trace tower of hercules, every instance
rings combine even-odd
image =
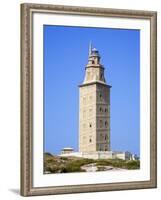
[[[100,55],[97,49],[92,47],[91,43],[89,47],[89,52],[88,63],[85,68],[85,77],[83,83],[79,87],[79,152],[87,152],[106,151],[110,151],[110,90],[111,86],[106,84],[104,73],[105,68],[100,61]]]

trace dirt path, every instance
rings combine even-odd
[[[117,171],[116,170],[124,171],[127,169],[118,168],[111,166],[107,166],[97,165],[96,163],[92,163],[90,164],[89,164],[81,166],[81,169],[86,170],[84,171],[89,172],[104,171],[112,171],[110,170],[115,171],[113,170]]]

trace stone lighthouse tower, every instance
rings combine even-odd
[[[88,63],[85,69],[85,78],[83,83],[79,87],[79,152],[87,152],[106,151],[110,151],[110,90],[111,86],[107,85],[105,80],[104,73],[104,68],[100,61],[100,55],[97,49],[92,47],[90,43],[89,50],[89,54]]]

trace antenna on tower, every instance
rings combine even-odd
[[[90,40],[89,47],[89,57],[92,53],[92,44]]]

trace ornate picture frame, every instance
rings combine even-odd
[[[61,194],[73,193],[92,192],[133,189],[152,188],[157,187],[157,13],[153,11],[127,10],[100,8],[80,7],[56,5],[34,4],[26,3],[21,5],[21,195],[26,196],[38,195]],[[34,66],[35,54],[34,38],[35,25],[34,16],[37,12],[43,18],[44,14],[50,15],[65,16],[72,16],[73,19],[78,16],[100,18],[108,19],[106,18],[123,20],[127,19],[131,20],[136,19],[137,21],[142,20],[150,24],[150,32],[149,45],[150,49],[149,54],[149,76],[149,87],[150,85],[149,98],[149,120],[150,124],[147,124],[149,131],[149,169],[149,178],[134,181],[128,180],[130,181],[106,182],[81,184],[68,184],[56,185],[57,180],[53,178],[53,185],[45,183],[41,186],[37,186],[34,179],[35,173],[33,169],[33,166],[35,162],[36,152],[34,149],[35,140],[34,135],[35,134],[34,101],[35,90],[34,79],[36,72]],[[51,176],[46,174],[45,174],[42,176]],[[81,173],[76,176],[81,176]]]

